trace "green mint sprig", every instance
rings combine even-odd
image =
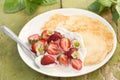
[[[107,9],[110,9],[112,14],[112,20],[117,23],[118,20],[120,16],[120,0],[97,0],[88,6],[88,10],[90,10],[98,14],[100,14]]]
[[[57,2],[57,0],[5,0],[4,7],[4,12],[9,13],[14,13],[24,9],[26,9],[26,12],[29,14],[33,14],[37,9],[39,5],[49,5],[53,4]]]

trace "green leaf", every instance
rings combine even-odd
[[[112,20],[115,22],[117,22],[119,18],[120,17],[118,12],[115,10],[112,12]]]
[[[88,10],[92,11],[99,14],[104,10],[105,6],[104,6],[100,3],[97,1],[94,2],[90,5],[88,6]]]
[[[40,3],[44,0],[31,0],[31,2],[37,4],[42,4]]]
[[[16,12],[25,8],[25,4],[24,0],[5,0],[4,7],[4,11],[7,13],[12,13]]]
[[[53,4],[57,2],[57,0],[42,0],[41,5],[49,5]]]
[[[57,2],[57,0],[31,0],[31,2],[42,5],[49,5],[53,4]]]
[[[33,14],[36,10],[38,6],[39,5],[32,2],[30,1],[32,0],[25,0],[26,10],[28,14]]]
[[[116,7],[115,7],[119,15],[120,15],[120,0],[117,0],[117,4]]]
[[[111,0],[98,0],[98,2],[99,2],[106,7],[111,7],[112,3]]]
[[[116,4],[117,2],[117,0],[109,0],[113,3]]]

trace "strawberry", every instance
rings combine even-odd
[[[32,51],[33,52],[36,54],[36,50],[37,46],[35,43],[31,45]]]
[[[44,48],[45,48],[46,44],[46,40],[42,39],[39,40],[39,41],[31,45],[32,52],[36,53],[38,48],[40,49],[41,47]]]
[[[71,64],[73,68],[77,70],[81,70],[82,68],[82,61],[80,59],[74,58],[75,59],[71,59]]]
[[[62,64],[66,66],[68,66],[68,57],[66,55],[62,54],[59,56],[58,56],[57,60],[58,60],[60,64]]]
[[[65,52],[65,53],[68,57],[69,58],[73,58],[72,55],[72,53],[78,50],[77,48],[70,48],[69,51]]]
[[[54,34],[53,34],[49,37],[47,41],[48,43],[52,41],[56,41],[62,38],[62,36],[59,32],[55,31]]]
[[[39,34],[32,34],[34,35],[30,35],[28,38],[29,43],[32,44],[36,43],[40,38]]]
[[[48,65],[54,63],[55,63],[55,58],[50,55],[44,55],[42,59],[41,60],[41,64],[44,65]]]
[[[43,46],[44,46],[48,43],[47,42],[45,39],[41,38],[42,39],[39,39],[40,44]]]
[[[63,51],[68,51],[71,45],[70,39],[66,38],[62,38],[61,40],[60,38],[60,47],[61,47]]]
[[[48,34],[48,30],[44,30],[41,34],[42,38],[46,40],[51,36]]]
[[[59,47],[57,43],[53,42],[51,42],[50,44],[49,42],[46,52],[47,50],[48,54],[55,55],[59,54]]]

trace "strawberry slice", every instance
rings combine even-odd
[[[39,41],[31,45],[32,53],[33,51],[36,55],[37,51],[38,47],[40,50],[41,46],[42,48],[46,48],[45,47],[47,43],[48,42],[44,39],[40,39]]]
[[[49,44],[46,51],[49,53],[47,54],[55,55],[59,54],[59,47],[57,43],[53,42],[49,43]]]
[[[29,43],[32,44],[36,43],[40,38],[39,34],[32,34],[34,35],[30,35],[28,38]]]
[[[61,47],[63,51],[68,51],[71,45],[70,39],[66,38],[62,38],[60,41],[60,47]]]
[[[59,56],[58,56],[57,60],[58,60],[60,64],[62,64],[66,66],[68,66],[68,57],[66,55],[62,54]]]
[[[44,46],[48,43],[47,42],[45,39],[41,38],[42,39],[39,39],[40,44],[43,46]]]
[[[70,48],[69,51],[65,52],[65,53],[68,57],[69,58],[73,58],[72,55],[72,53],[78,50],[77,48]]]
[[[44,55],[42,59],[41,60],[41,64],[43,65],[47,65],[55,63],[55,58],[50,55]]]
[[[81,70],[82,68],[82,61],[80,59],[74,58],[75,59],[71,59],[71,64],[73,68],[77,70]]]
[[[51,35],[47,41],[49,43],[52,41],[56,41],[62,38],[62,36],[59,32],[55,31],[54,34]]]
[[[36,51],[37,45],[35,43],[31,45],[32,53],[33,51],[36,55]]]
[[[51,36],[48,34],[48,30],[44,30],[41,34],[41,35],[43,39],[48,40],[48,38]]]

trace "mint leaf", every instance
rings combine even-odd
[[[16,12],[25,8],[25,4],[24,0],[5,0],[4,7],[4,12],[8,13],[12,13]]]
[[[33,14],[36,10],[38,6],[39,5],[31,2],[33,1],[29,0],[25,0],[26,10],[28,14]]]
[[[112,11],[112,20],[117,23],[117,22],[119,18],[119,12],[118,14],[117,10],[113,10],[115,11]]]
[[[42,5],[49,5],[53,4],[57,2],[57,0],[31,0],[31,2]]]
[[[106,7],[111,7],[112,3],[111,0],[98,0],[98,2],[99,2]]]
[[[117,0],[109,0],[113,3],[116,4],[117,2]]]
[[[88,6],[88,10],[92,11],[99,14],[103,11],[105,7],[100,3],[97,1],[94,2],[90,5]]]
[[[57,0],[41,0],[41,3],[39,4],[44,5],[49,5],[53,4],[57,2]]]
[[[115,7],[119,15],[120,15],[120,0],[117,0],[117,4],[116,7]]]
[[[25,0],[26,2],[25,1],[26,5],[26,10],[28,14],[33,14],[36,10],[39,4],[40,5],[49,5],[57,2],[55,1],[57,0]]]
[[[112,19],[116,24],[120,16],[120,0],[94,0],[96,1],[92,3],[88,8],[88,10],[94,11],[95,12],[99,14],[101,13],[106,9],[110,9],[112,13]]]
[[[32,3],[40,4],[43,0],[31,0]]]

